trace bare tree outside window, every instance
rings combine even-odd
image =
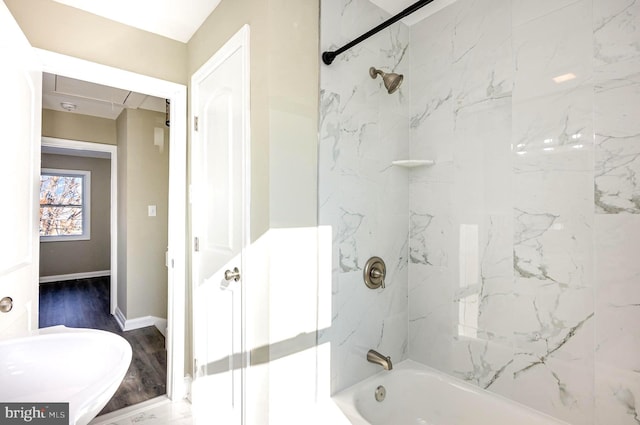
[[[60,170],[43,170],[40,179],[40,235],[43,240],[55,238],[55,240],[78,239],[88,239],[88,216],[87,212],[88,202],[88,182],[89,172]]]

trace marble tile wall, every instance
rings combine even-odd
[[[640,321],[640,266],[637,259],[640,248],[640,158],[640,2],[631,0],[593,0],[593,33],[594,61],[595,197],[594,237],[595,273],[595,376],[596,424],[616,423],[624,425],[640,423],[640,332],[637,325]]]
[[[335,392],[377,371],[361,360],[367,348],[378,348],[398,359],[411,358],[574,424],[640,424],[640,311],[640,268],[636,259],[640,241],[640,0],[461,0],[409,28],[397,25],[321,69],[320,221],[333,227],[333,322],[322,338],[332,344],[332,388]],[[322,49],[340,46],[386,17],[384,13],[364,0],[322,0]],[[392,283],[386,291],[372,292],[361,283],[362,267],[369,255],[382,253],[390,266]],[[384,95],[378,80],[372,85],[364,70],[376,63],[406,74],[399,96]],[[407,171],[389,167],[389,160],[405,157],[436,160],[436,165]]]
[[[366,361],[366,351],[373,348],[399,361],[407,357],[407,320],[408,190],[408,170],[391,167],[391,160],[408,158],[409,136],[409,99],[405,85],[392,95],[387,94],[380,78],[374,80],[367,74],[370,66],[407,75],[409,68],[409,28],[399,22],[338,57],[331,66],[321,65],[321,107],[319,154],[319,220],[321,226],[330,226],[332,230],[332,320],[330,329],[321,329],[320,344],[331,343],[331,391],[335,392],[378,372],[380,368]],[[335,50],[389,17],[386,13],[366,0],[323,0],[321,4],[321,50]],[[363,266],[372,255],[385,259],[387,270],[386,289],[371,290],[363,282]]]
[[[448,8],[411,27],[411,155],[437,159],[434,167],[413,172],[410,178],[409,357],[432,366],[574,424],[640,424],[636,401],[640,395],[640,334],[632,324],[640,319],[637,255],[640,226],[638,184],[640,133],[640,3],[636,1],[579,0],[530,2],[523,0],[460,0]]]

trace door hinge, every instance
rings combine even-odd
[[[198,367],[198,362],[196,358],[194,358],[193,361],[193,376],[197,377]]]
[[[194,116],[194,129],[195,131],[199,131],[198,118],[198,116]]]
[[[195,252],[199,252],[199,239],[198,237],[194,237],[194,250]]]

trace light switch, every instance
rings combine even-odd
[[[149,205],[148,208],[148,216],[151,217],[155,217],[156,215],[156,205]]]

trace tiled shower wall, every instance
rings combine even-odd
[[[372,65],[385,71],[407,72],[409,65],[409,29],[403,25],[395,25],[340,56],[329,66],[321,65],[321,104],[319,166],[319,192],[320,224],[332,228],[332,322],[330,330],[321,330],[321,342],[331,343],[331,386],[333,393],[379,371],[379,367],[365,361],[367,349],[375,349],[399,361],[407,357],[407,294],[408,190],[408,171],[390,166],[392,160],[407,158],[409,143],[409,99],[404,88],[392,95],[387,94],[379,77],[374,81],[367,72]],[[334,50],[390,17],[366,0],[331,0],[321,2],[321,49]],[[385,260],[387,269],[386,289],[373,290],[366,287],[363,278],[363,267],[370,256],[379,256]]]
[[[522,0],[461,0],[411,28],[411,155],[417,158],[434,158],[437,162],[433,168],[414,171],[410,181],[409,357],[574,424],[638,424],[640,403],[640,280],[640,196],[640,84],[640,2],[629,0],[528,1]]]
[[[363,359],[367,348],[377,348],[397,361],[408,357],[575,424],[638,424],[640,396],[640,244],[640,97],[640,2],[636,0],[573,0],[551,1],[507,0],[461,0],[410,28],[399,23],[341,56],[330,66],[321,68],[320,220],[333,228],[333,323],[323,336],[332,347],[332,388],[335,392],[379,370]],[[321,48],[338,47],[373,26],[387,16],[365,0],[322,0]],[[382,255],[390,271],[388,289],[372,292],[362,284],[362,268],[369,255]],[[369,65],[406,74],[401,91],[390,96],[366,74]],[[436,159],[436,166],[408,171],[389,167],[390,159]]]

